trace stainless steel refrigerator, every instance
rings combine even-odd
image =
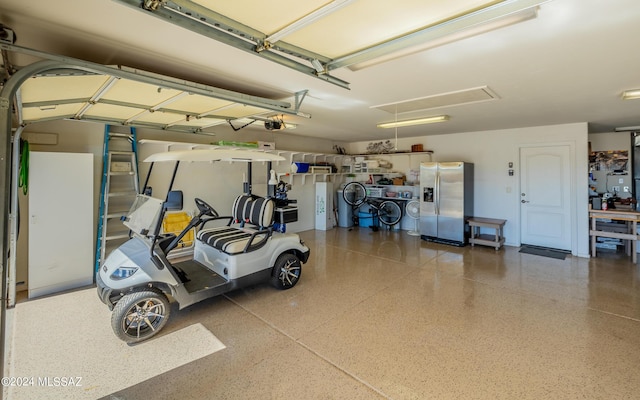
[[[420,209],[420,234],[423,239],[448,243],[462,246],[467,243],[469,229],[466,224],[466,219],[473,216],[473,164],[462,162],[427,162],[420,165],[420,184],[421,188]]]

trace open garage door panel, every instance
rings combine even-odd
[[[235,102],[151,83],[139,82],[105,74],[80,73],[76,71],[62,72],[54,74],[37,75],[27,80],[20,88],[20,103],[23,123],[27,124],[56,119],[71,119],[115,123],[134,126],[146,126],[160,129],[195,132],[217,125],[238,119],[255,117],[264,118],[274,114],[273,108],[266,108]]]

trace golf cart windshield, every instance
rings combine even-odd
[[[147,196],[142,194],[138,194],[123,224],[128,227],[133,233],[145,237],[152,233],[157,225],[161,216],[163,201],[158,199]]]

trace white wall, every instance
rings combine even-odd
[[[536,144],[570,144],[572,151],[572,192],[575,198],[572,217],[574,233],[573,254],[589,257],[588,236],[588,144],[587,140],[588,134],[586,123],[573,124],[465,133],[446,135],[427,136],[420,138],[398,139],[398,149],[410,149],[412,144],[423,144],[424,149],[433,150],[433,161],[462,161],[474,163],[474,214],[482,217],[506,219],[505,231],[506,245],[520,246],[519,152],[521,147]],[[354,153],[364,152],[368,142],[358,142],[350,145],[348,151]],[[508,162],[514,162],[514,176],[508,176]]]

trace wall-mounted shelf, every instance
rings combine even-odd
[[[351,175],[346,173],[331,173],[324,172],[320,173],[289,173],[285,175],[281,175],[279,179],[285,180],[283,179],[287,177],[289,178],[289,183],[293,185],[294,177],[301,177],[301,182],[303,186],[306,182],[306,177],[313,177],[313,183],[318,182],[318,177],[322,177],[325,179],[322,181],[327,181],[335,177],[341,177],[347,175]]]
[[[352,158],[358,156],[362,156],[370,159],[378,157],[412,156],[429,155],[433,154],[433,151],[396,153],[370,154],[338,154],[320,153],[291,150],[246,148],[242,147],[225,146],[210,144],[203,144],[143,139],[138,142],[141,143],[164,145],[167,151],[176,150],[203,149],[212,149],[217,148],[251,150],[251,151],[264,152],[285,157],[288,161],[288,166],[296,161],[301,162],[307,162],[315,164],[319,161],[332,161],[341,172],[343,165],[341,162],[344,158]],[[384,175],[403,175],[403,173],[381,168],[361,168],[358,172],[351,168],[351,171],[334,173],[325,171],[320,172],[294,173],[280,171],[279,176],[284,179],[288,176],[289,183],[293,184],[295,177],[300,177],[302,186],[306,183],[307,177],[313,177],[314,184],[321,178],[325,181],[354,174],[359,175],[383,174]],[[273,166],[280,166],[287,161],[274,161]]]
[[[426,151],[418,152],[406,152],[384,153],[376,153],[356,154],[352,154],[344,155],[342,156],[361,157],[369,157],[390,156],[394,156],[405,155],[409,156],[414,155],[432,155],[434,152],[431,150],[424,150]]]

